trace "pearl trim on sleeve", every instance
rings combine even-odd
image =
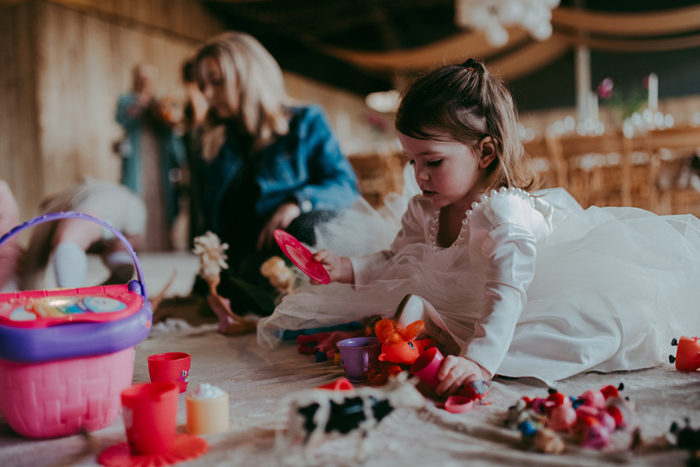
[[[444,248],[437,245],[437,234],[439,222],[440,209],[434,209],[429,238],[429,244],[434,252],[438,254],[442,252],[461,245],[464,238],[464,234],[469,223],[469,219],[473,212],[491,198],[496,196],[513,195],[517,196],[528,202],[531,207],[535,208],[534,200],[529,193],[519,188],[509,187],[510,188],[502,187],[497,191],[492,189],[489,194],[482,194],[479,202],[472,203],[471,208],[466,211],[458,237],[450,246]]]

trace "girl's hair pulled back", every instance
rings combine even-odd
[[[413,82],[404,93],[396,117],[396,129],[407,136],[428,140],[453,140],[474,147],[484,138],[489,136],[493,139],[497,157],[488,168],[481,189],[485,191],[502,187],[513,187],[529,190],[535,189],[537,185],[537,173],[531,161],[526,157],[519,135],[517,114],[513,98],[502,81],[488,72],[481,61],[470,59],[461,64],[445,66],[427,73]]]
[[[205,57],[211,57],[217,60],[221,68],[227,99],[232,106],[239,128],[251,136],[253,147],[259,149],[266,147],[275,137],[288,133],[289,116],[283,107],[287,100],[282,72],[277,62],[267,50],[253,37],[246,33],[230,31],[212,38],[199,49],[194,60],[197,80],[201,87],[200,66]],[[214,124],[216,119],[211,108],[207,117],[210,126]]]

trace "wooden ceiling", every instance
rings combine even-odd
[[[361,67],[323,52],[331,47],[360,52],[403,51],[425,46],[464,33],[454,22],[455,0],[202,0],[206,7],[229,28],[248,32],[258,38],[270,51],[284,69],[362,95],[375,91],[390,89],[396,78],[396,72]],[[593,52],[593,83],[608,76],[617,76],[617,82],[632,81],[652,71],[660,72],[662,68],[675,76],[675,89],[660,87],[661,96],[700,93],[690,76],[700,70],[688,71],[689,63],[700,63],[700,49],[696,47],[684,51],[656,53],[629,53]],[[536,108],[572,105],[574,100],[573,53],[568,53],[527,76],[520,76],[510,83],[521,107]],[[697,5],[697,1],[679,0],[561,0],[563,8],[583,5],[585,9],[594,12],[627,13],[669,10]],[[498,60],[501,56],[496,53],[488,59]],[[680,79],[674,69],[682,67]],[[689,81],[683,81],[686,73]]]

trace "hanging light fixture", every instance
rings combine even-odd
[[[552,32],[551,18],[553,9],[559,5],[560,0],[456,0],[455,9],[455,21],[458,26],[476,29],[484,31],[489,42],[494,46],[501,47],[508,43],[508,33],[505,27],[519,25],[528,30],[533,37],[538,40],[546,40],[551,36]]]
[[[368,107],[376,111],[383,113],[389,113],[397,111],[400,99],[400,94],[397,90],[391,89],[393,90],[378,92],[373,92],[366,96],[365,101]]]

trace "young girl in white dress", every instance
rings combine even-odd
[[[420,78],[406,91],[396,117],[399,140],[415,171],[415,178],[422,193],[411,199],[402,220],[402,228],[388,249],[360,257],[340,257],[326,249],[314,255],[324,264],[334,284],[302,287],[286,297],[271,316],[259,322],[259,344],[272,347],[280,341],[282,330],[339,324],[374,314],[397,318],[403,325],[422,318],[429,336],[436,338],[448,355],[440,366],[438,394],[452,395],[462,384],[499,375],[514,377],[535,377],[549,383],[581,372],[631,370],[659,365],[668,353],[673,335],[700,333],[700,221],[691,215],[661,217],[636,208],[582,208],[562,189],[534,191],[535,179],[519,139],[516,110],[511,96],[501,81],[489,73],[480,62],[471,59],[460,65],[445,66]]]

